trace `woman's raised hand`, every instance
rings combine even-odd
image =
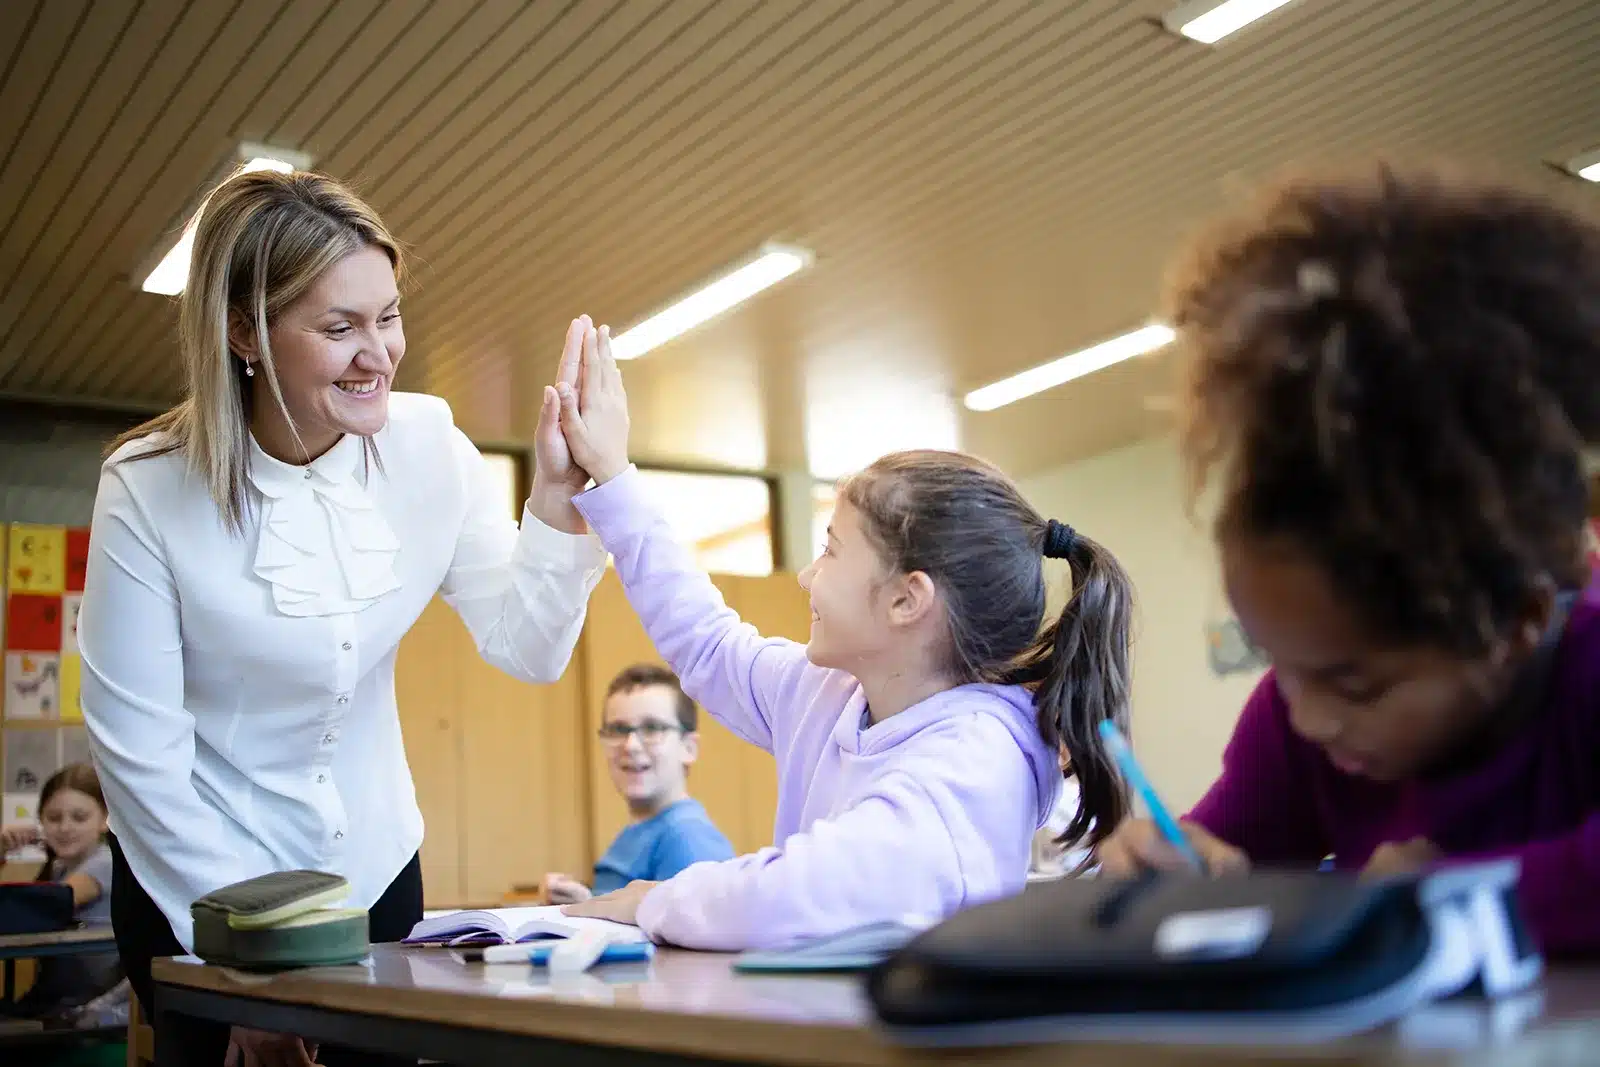
[[[618,367],[611,351],[609,327],[602,326],[597,332],[592,326],[586,328],[582,341],[582,366],[578,383],[560,379],[555,387],[560,403],[560,426],[572,459],[598,484],[604,484],[627,469],[629,420],[626,394]]]
[[[547,526],[570,533],[582,533],[587,527],[571,501],[587,484],[590,475],[574,459],[562,430],[558,386],[576,387],[580,384],[585,334],[593,332],[591,320],[585,315],[570,323],[558,369],[557,386],[545,386],[535,437],[536,466],[529,503],[530,511]]]

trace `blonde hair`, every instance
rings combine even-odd
[[[206,198],[196,227],[187,284],[179,300],[179,344],[186,367],[187,395],[176,407],[113,440],[109,451],[153,434],[159,438],[126,459],[136,460],[182,450],[192,472],[203,479],[229,530],[243,530],[253,393],[244,362],[233,353],[228,340],[230,312],[239,311],[255,329],[259,367],[297,442],[299,437],[282,395],[269,341],[269,322],[307,291],[328,268],[361,248],[376,247],[386,252],[398,276],[403,275],[403,253],[374,210],[339,182],[317,173],[256,171],[231,175]]]

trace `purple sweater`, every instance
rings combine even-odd
[[[1316,746],[1292,732],[1285,703],[1270,673],[1248,701],[1224,756],[1224,772],[1188,817],[1264,865],[1314,865],[1331,852],[1338,868],[1359,869],[1379,845],[1423,836],[1456,860],[1514,856],[1521,861],[1520,897],[1531,929],[1548,955],[1567,955],[1600,951],[1600,599],[1593,584],[1574,605],[1553,662],[1548,704],[1541,715],[1485,764],[1443,780],[1388,785],[1342,774]]]
[[[875,921],[932,921],[978,902],[1023,890],[1033,832],[1046,821],[1063,783],[1055,754],[1038,735],[1031,695],[1022,688],[967,684],[941,693],[874,725],[866,725],[863,689],[852,675],[811,665],[803,644],[762,636],[739,619],[669,531],[633,468],[576,499],[577,506],[613,557],[627,595],[656,647],[679,676],[686,692],[737,735],[775,755],[779,785],[773,847],[728,861],[697,863],[648,893],[637,912],[638,924],[652,939],[709,951],[779,947]]]

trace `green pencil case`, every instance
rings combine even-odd
[[[350,889],[344,877],[319,871],[295,870],[268,874],[226,886],[196,901],[191,907],[195,955],[209,963],[245,969],[275,970],[354,963],[363,960],[370,951],[368,915],[364,909],[339,906]]]

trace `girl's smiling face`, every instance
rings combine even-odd
[[[74,788],[64,787],[55,791],[43,805],[40,812],[42,834],[46,844],[62,864],[70,866],[87,857],[99,844],[107,829],[107,812],[96,799]]]

